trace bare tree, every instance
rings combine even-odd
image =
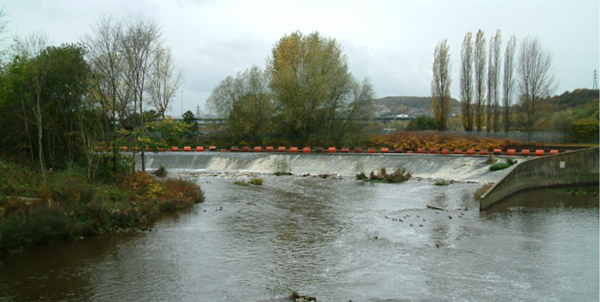
[[[479,30],[476,36],[474,50],[474,60],[475,82],[475,123],[477,131],[481,131],[483,127],[483,122],[486,88],[486,79],[485,75],[486,67],[486,42],[483,31]]]
[[[516,39],[513,35],[509,40],[506,47],[505,54],[504,67],[503,90],[503,105],[504,109],[503,116],[503,124],[505,133],[509,130],[511,123],[511,111],[513,92],[514,78],[513,80],[514,64],[514,56],[516,48]]]
[[[540,113],[540,107],[543,99],[550,96],[555,88],[555,78],[552,69],[552,55],[550,51],[543,48],[538,38],[527,36],[522,42],[518,58],[517,67],[516,65],[518,75],[517,79],[519,95],[523,112],[525,116],[524,124],[525,130],[530,133],[536,129]]]
[[[171,55],[171,49],[169,48],[159,47],[156,51],[150,77],[150,82],[147,89],[149,96],[151,105],[155,107],[163,119],[166,117],[165,114],[177,92],[182,78],[182,70],[175,68]]]
[[[473,50],[472,33],[468,32],[465,36],[462,46],[461,55],[460,89],[461,94],[462,120],[465,131],[473,131],[473,87]]]
[[[499,131],[499,87],[501,62],[500,61],[500,48],[502,41],[500,30],[497,30],[496,34],[490,39],[489,46],[488,82],[487,112],[486,130],[489,132],[492,130]]]
[[[432,97],[432,107],[436,121],[438,125],[438,130],[445,131],[447,128],[448,117],[451,109],[451,95],[450,90],[452,81],[450,72],[451,66],[449,47],[447,44],[447,39],[438,43],[434,51],[433,78],[431,85]]]

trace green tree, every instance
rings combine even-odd
[[[468,32],[465,36],[462,46],[461,55],[460,87],[462,116],[462,123],[465,131],[473,131],[473,92],[474,88],[473,75],[473,50],[472,33]]]
[[[220,117],[227,120],[227,126],[234,140],[238,141],[247,141],[254,145],[261,144],[267,136],[273,133],[274,105],[269,87],[269,75],[256,66],[253,67],[233,77],[229,76],[220,83],[213,91],[207,102],[208,107]]]
[[[317,32],[305,35],[298,31],[280,39],[272,49],[272,56],[268,63],[268,68],[271,78],[271,87],[278,114],[278,124],[284,135],[291,142],[298,145],[340,144],[347,140],[360,135],[361,129],[355,122],[360,118],[368,118],[372,111],[369,102],[374,94],[368,79],[361,82],[356,81],[348,70],[347,61],[338,42],[334,39],[323,37]]]
[[[432,98],[432,107],[437,124],[438,130],[443,131],[447,130],[447,123],[451,107],[451,97],[450,90],[452,82],[450,68],[451,61],[450,60],[449,47],[447,44],[447,39],[437,44],[434,52],[433,75],[433,79],[431,84]]]
[[[418,116],[410,121],[407,126],[406,129],[408,131],[415,131],[434,130],[438,129],[438,126],[435,118],[428,116]]]

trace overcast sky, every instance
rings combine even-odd
[[[274,45],[282,37],[298,30],[306,34],[316,31],[325,36],[337,39],[348,59],[350,70],[357,79],[370,78],[377,97],[394,96],[429,96],[434,48],[439,41],[447,39],[450,46],[453,79],[452,96],[459,99],[459,73],[461,44],[466,32],[481,29],[485,32],[487,41],[500,28],[502,35],[502,54],[510,36],[516,35],[518,47],[526,35],[538,36],[542,44],[553,53],[553,67],[559,83],[555,95],[579,88],[592,88],[594,69],[599,69],[599,0],[501,0],[456,0],[339,1],[229,0],[85,0],[0,0],[0,6],[6,9],[7,32],[4,37],[23,36],[36,32],[45,32],[53,45],[81,41],[85,35],[91,34],[91,27],[102,14],[118,17],[141,15],[154,18],[161,24],[165,44],[172,48],[175,64],[184,70],[184,82],[171,109],[172,116],[179,116],[182,111],[192,110],[195,114],[197,105],[205,112],[205,103],[213,88],[226,77],[256,65],[264,67]],[[4,48],[12,39],[4,39]]]

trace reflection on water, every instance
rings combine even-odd
[[[579,208],[598,207],[599,203],[598,186],[583,186],[581,187],[570,187],[548,188],[543,188],[519,192],[511,196],[494,206],[486,212],[513,211],[518,209],[541,208]]]
[[[468,300],[522,300],[533,301],[562,300],[594,300],[598,298],[598,206],[582,207],[567,207],[575,202],[568,193],[563,195],[563,207],[539,208],[516,208],[507,205],[508,211],[480,214],[472,193],[480,186],[463,182],[441,187],[429,181],[412,181],[402,184],[374,184],[345,180],[327,180],[312,178],[267,176],[263,186],[235,186],[233,178],[196,178],[206,191],[206,203],[198,205],[192,212],[163,220],[151,231],[124,237],[115,236],[80,240],[63,246],[51,247],[0,259],[0,301],[278,301],[290,294],[292,290],[318,297],[320,301],[377,301],[392,299],[445,301]],[[542,192],[530,194],[526,199],[549,200]],[[429,209],[428,205],[447,210]]]

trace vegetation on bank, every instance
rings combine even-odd
[[[417,132],[399,131],[399,132],[383,135],[373,135],[370,142],[371,145],[393,148],[401,148],[404,150],[411,150],[415,151],[419,148],[441,150],[445,148],[452,150],[458,149],[465,150],[469,149],[480,150],[493,150],[497,148],[505,150],[511,147],[517,147],[522,145],[522,142],[505,139],[497,139],[481,137],[458,136],[446,134],[442,132]]]
[[[47,173],[45,182],[39,173],[31,168],[0,159],[0,168],[3,172],[0,176],[0,254],[25,250],[39,245],[57,242],[124,229],[139,228],[149,225],[159,217],[161,213],[187,209],[193,205],[204,201],[204,193],[198,185],[189,181],[178,179],[164,179],[158,180],[146,173],[136,172],[123,173],[117,176],[115,181],[101,181],[89,182],[85,169],[75,166],[59,171]]]

